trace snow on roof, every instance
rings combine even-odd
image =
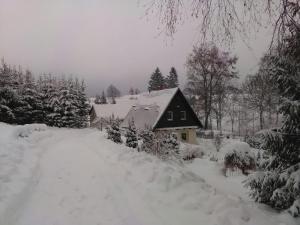
[[[121,127],[128,127],[128,126],[133,120],[137,129],[141,130],[147,128],[152,128],[152,127],[160,113],[158,105],[154,104],[155,105],[143,105],[133,106],[128,113],[121,125]]]
[[[153,105],[156,105],[157,107],[158,114],[156,119],[160,117],[164,110],[167,106],[178,89],[179,88],[174,88],[170,89],[166,89],[158,91],[144,92],[137,95],[127,95],[120,97],[116,98],[116,104],[93,104],[94,109],[98,118],[104,117],[102,118],[108,118],[113,115],[115,118],[124,119],[131,109],[134,106],[138,108],[143,105],[149,108],[149,109],[153,109]],[[153,114],[152,110],[148,110],[152,112]],[[156,121],[152,122],[155,123]]]

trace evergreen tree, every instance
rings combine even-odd
[[[277,85],[282,100],[282,104],[280,110],[284,117],[283,126],[279,132],[270,131],[265,134],[265,142],[263,148],[270,157],[264,167],[264,171],[256,173],[249,178],[246,184],[251,188],[251,195],[256,201],[267,204],[277,209],[288,209],[293,216],[299,216],[300,214],[300,150],[300,60],[300,34],[299,31],[296,38],[287,39],[285,47],[278,53],[267,56],[269,64],[271,64],[269,72],[273,80]]]
[[[77,95],[78,101],[77,99],[78,106],[77,104],[78,110],[79,119],[78,122],[79,122],[77,126],[79,128],[84,128],[88,126],[89,116],[89,114],[91,107],[88,102],[88,101],[85,90],[86,88],[84,80],[82,80],[80,85],[76,85],[77,89]],[[74,84],[78,84],[77,78],[76,80],[77,82]]]
[[[180,145],[177,137],[176,134],[172,133],[166,133],[168,134],[163,134],[159,139],[159,143],[160,143],[157,153],[158,151],[158,156],[162,159],[167,160],[165,159],[170,159],[174,160],[175,159],[179,159],[180,157],[179,147]]]
[[[0,90],[0,121],[2,122],[11,123],[15,123],[16,118],[13,110],[14,108],[14,107],[18,101],[18,97],[14,90],[13,89],[9,87],[1,87]]]
[[[95,104],[101,104],[101,99],[99,95],[97,94],[94,101]]]
[[[7,87],[5,88],[9,87],[12,88],[13,86],[13,78],[11,69],[5,62],[3,58],[1,61],[0,78],[0,87]]]
[[[84,81],[80,85],[77,79],[74,80],[70,78],[68,81],[64,79],[57,80],[54,76],[48,75],[40,76],[37,82],[36,82],[32,74],[28,69],[24,74],[21,69],[16,70],[14,66],[12,70],[3,60],[0,66],[0,121],[2,122],[18,124],[39,123],[44,123],[50,126],[65,127],[75,127],[79,128],[86,127],[88,123],[88,117],[90,108],[85,93],[85,88]]]
[[[45,110],[47,110],[46,117],[46,124],[50,126],[61,127],[63,126],[61,119],[61,113],[62,111],[61,106],[59,101],[60,97],[58,87],[57,79],[53,77],[49,74],[45,79],[44,93],[44,97],[45,103],[44,101],[45,106]]]
[[[165,80],[162,74],[159,69],[160,68],[156,68],[155,72],[151,75],[148,87],[148,90],[151,91],[161,90],[165,88],[166,87]]]
[[[120,144],[122,143],[121,134],[119,126],[119,123],[116,121],[114,121],[110,124],[112,125],[107,126],[106,130],[107,132],[107,138],[111,140],[116,143]]]
[[[59,94],[59,102],[61,118],[61,125],[64,127],[71,127],[69,128],[77,127],[79,119],[79,111],[78,107],[79,105],[75,88],[72,78],[70,78],[67,82],[64,78],[60,81]]]
[[[121,92],[113,85],[111,84],[107,89],[107,97],[113,98],[114,97],[119,97],[121,96]]]
[[[178,87],[179,83],[178,85],[178,77],[176,69],[173,67],[172,67],[169,73],[169,75],[166,79],[167,87],[169,88],[173,88]]]
[[[18,92],[18,82],[17,84],[18,79],[16,77],[16,71],[11,69],[4,61],[3,59],[2,59],[0,71],[0,121],[8,123],[17,123],[19,122],[19,118],[18,118],[20,110],[19,110],[24,104]]]
[[[126,146],[133,148],[137,148],[138,144],[137,135],[137,133],[133,120],[131,124],[130,122],[128,129],[127,128],[125,136],[126,138]]]
[[[107,100],[105,94],[105,92],[103,91],[101,96],[100,99],[100,104],[107,104]]]
[[[155,137],[154,133],[149,129],[146,129],[142,131],[141,130],[140,137],[142,141],[141,148],[140,146],[139,151],[143,151],[147,153],[153,153],[155,146],[154,147],[155,142],[155,140],[154,142]]]
[[[24,78],[22,78],[22,83],[19,83],[19,93],[21,96],[23,105],[15,109],[16,111],[16,116],[18,119],[18,123],[21,124],[39,123],[43,122],[43,108],[39,93],[38,93],[36,84],[34,78],[32,74],[29,70],[26,70]],[[22,74],[19,74],[18,78],[21,78]]]
[[[134,89],[131,87],[129,90],[129,94],[132,95],[134,95]]]

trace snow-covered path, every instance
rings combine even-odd
[[[29,167],[25,160],[17,162],[21,167],[15,165],[14,174],[22,174],[22,179],[11,177],[10,182],[4,184],[2,189],[0,175],[0,188],[5,191],[0,195],[0,224],[7,225],[134,225],[147,225],[154,224],[159,225],[206,224],[211,225],[295,225],[299,222],[286,213],[279,214],[265,207],[239,197],[242,193],[235,194],[224,189],[213,179],[219,179],[219,174],[213,172],[212,166],[208,166],[204,163],[200,166],[185,166],[164,162],[149,154],[139,153],[124,146],[115,144],[105,138],[105,134],[95,130],[86,129],[82,130],[75,130],[48,128],[44,131],[30,133],[24,138],[16,138],[8,133],[7,138],[17,151],[20,144],[24,155],[37,155],[36,157],[30,156],[32,166],[23,173],[23,169]],[[1,198],[1,196],[7,196],[7,203],[11,199],[7,213],[1,214],[1,206],[6,206]],[[13,188],[15,188],[14,194],[4,194]],[[211,170],[207,175],[200,170]],[[5,145],[6,139],[1,140]],[[13,182],[14,178],[18,182]],[[200,161],[196,161],[199,165]]]
[[[47,151],[40,162],[41,173],[39,182],[35,188],[32,197],[25,206],[25,209],[19,217],[17,225],[30,225],[37,224],[50,225],[59,224],[63,225],[72,224],[100,224],[126,224],[130,225],[139,224],[159,224],[158,221],[153,221],[154,216],[150,214],[149,223],[144,223],[145,215],[140,214],[139,209],[143,204],[141,202],[138,207],[131,208],[132,201],[128,199],[128,193],[123,193],[126,183],[119,179],[118,168],[109,161],[109,151],[102,146],[95,146],[89,142],[91,133],[86,133],[83,137],[81,132],[80,135],[73,135],[72,138],[66,138],[50,147],[51,150]],[[143,222],[137,220],[142,216]]]

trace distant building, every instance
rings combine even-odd
[[[138,130],[142,130],[146,128],[151,129],[155,132],[173,132],[177,134],[178,138],[182,141],[194,144],[196,144],[196,128],[202,128],[202,125],[198,118],[179,88],[175,88],[171,89],[164,89],[166,90],[148,92],[137,95],[124,96],[116,99],[116,104],[93,105],[91,112],[91,126],[105,126],[107,122],[112,117],[122,120],[121,127],[126,128],[130,122],[134,121],[134,123]]]

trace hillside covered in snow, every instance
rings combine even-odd
[[[174,162],[162,161],[154,156],[144,153],[140,153],[124,146],[116,144],[106,139],[106,134],[93,129],[84,129],[80,130],[51,128],[41,125],[12,126],[0,122],[0,224],[7,225],[96,225],[100,224],[109,225],[180,225],[184,224],[233,225],[295,225],[300,223],[300,219],[295,219],[285,212],[279,213],[266,206],[255,203],[247,197],[247,191],[241,182],[246,178],[240,175],[226,178],[221,174],[219,165],[205,157],[197,159],[190,163],[180,164]],[[199,146],[210,148],[206,143],[201,142]]]

